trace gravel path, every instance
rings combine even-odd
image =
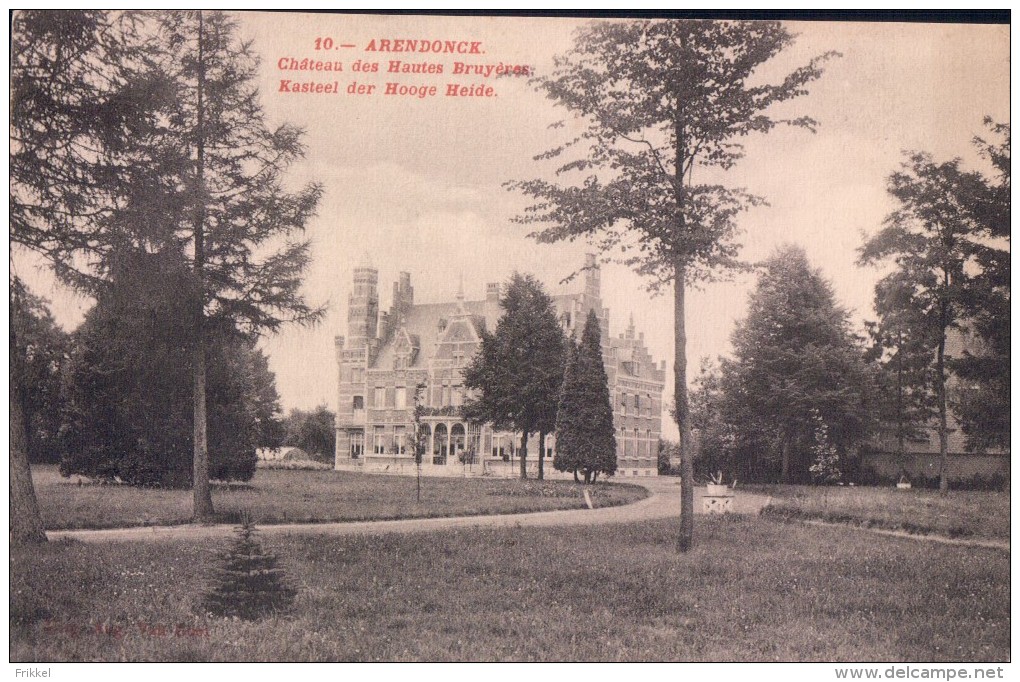
[[[673,477],[628,479],[627,483],[638,483],[650,491],[649,497],[631,504],[591,510],[583,509],[512,514],[392,520],[298,524],[268,524],[259,526],[260,533],[266,536],[285,534],[322,534],[331,535],[405,533],[472,527],[514,527],[584,525],[603,523],[625,523],[680,516],[679,481]],[[233,533],[234,524],[203,525],[188,525],[121,528],[117,529],[48,531],[50,541],[68,538],[88,542],[121,541],[159,541],[183,539],[192,540],[227,537]],[[769,498],[743,491],[737,496],[734,512],[756,515]],[[702,507],[700,498],[704,489],[696,488],[695,510],[700,513]]]

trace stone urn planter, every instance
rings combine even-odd
[[[706,496],[732,496],[732,489],[726,484],[708,483],[706,486]]]

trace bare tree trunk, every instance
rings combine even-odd
[[[525,480],[527,479],[527,470],[526,466],[527,454],[527,442],[529,434],[526,430],[522,435],[520,453],[519,451],[520,463],[520,479]]]
[[[674,368],[675,416],[680,434],[681,515],[678,548],[680,552],[687,552],[693,547],[694,513],[693,448],[686,381],[685,278],[685,268],[678,258],[674,268],[674,319],[675,345]]]
[[[204,316],[205,290],[204,275],[204,248],[205,191],[204,180],[205,151],[204,126],[204,99],[205,77],[203,34],[204,23],[201,10],[199,16],[197,112],[198,135],[196,168],[197,200],[194,234],[195,247],[194,266],[198,291],[196,307],[195,340],[193,352],[193,447],[193,516],[196,521],[208,520],[214,515],[209,482],[209,470],[207,438],[206,391],[206,347]]]
[[[945,369],[945,343],[946,339],[945,328],[943,328],[937,351],[937,371],[936,384],[939,415],[939,424],[938,431],[940,455],[939,464],[939,489],[941,494],[946,494],[948,490],[948,439],[947,406]]]
[[[580,482],[576,468],[573,472],[573,476],[575,484],[576,483],[580,483]]]
[[[539,447],[540,449],[538,457],[538,480],[544,480],[544,469],[545,447],[545,441],[546,435],[544,431],[539,431]]]
[[[10,461],[9,502],[9,540],[12,546],[18,545],[43,543],[47,540],[42,524],[34,489],[28,457],[28,444],[26,426],[20,392],[15,385],[16,380],[13,375],[9,384],[9,424],[10,430],[9,457]],[[14,343],[10,351],[15,352]]]

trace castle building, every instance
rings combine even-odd
[[[500,284],[487,283],[484,300],[466,300],[462,285],[453,302],[416,304],[410,274],[401,272],[393,286],[390,310],[379,311],[378,271],[367,264],[354,270],[354,289],[349,299],[348,336],[335,338],[339,375],[335,465],[337,469],[354,468],[405,473],[413,470],[414,411],[416,386],[424,385],[420,396],[427,447],[422,472],[431,474],[515,476],[520,466],[515,460],[521,435],[494,430],[490,425],[475,426],[462,418],[461,408],[468,396],[461,374],[479,347],[483,329],[494,330],[503,310],[499,307]],[[656,365],[631,319],[626,331],[611,339],[609,332],[609,311],[602,306],[599,269],[593,256],[587,256],[582,292],[552,297],[564,331],[578,339],[590,309],[595,311],[602,329],[603,357],[614,407],[614,423],[617,433],[618,476],[656,476],[666,362]],[[555,451],[555,436],[546,437],[546,475],[555,476],[551,461]],[[537,468],[538,435],[528,443],[528,469]]]

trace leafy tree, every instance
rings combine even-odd
[[[121,479],[133,484],[178,487],[191,485],[191,385],[188,379],[193,337],[187,323],[192,299],[189,287],[194,283],[185,261],[178,257],[140,252],[124,260],[113,270],[112,279],[75,335],[67,373],[68,395],[62,473]],[[249,480],[254,473],[261,429],[260,418],[277,407],[260,403],[265,395],[275,396],[275,389],[258,386],[258,367],[265,362],[251,342],[227,324],[209,331],[209,391],[211,474],[214,478]]]
[[[969,329],[976,338],[964,352],[963,356],[951,359],[950,369],[960,380],[949,395],[970,449],[996,447],[1008,450],[1010,446],[1010,401],[1003,398],[1010,395],[1010,191],[1010,125],[985,121],[996,139],[990,142],[977,136],[975,143],[984,157],[990,162],[994,175],[970,186],[972,193],[961,200],[975,220],[976,233],[971,237],[978,247],[973,256],[977,266],[963,295]]]
[[[869,332],[874,343],[868,354],[869,359],[877,361],[878,369],[875,396],[875,412],[886,431],[895,437],[901,466],[905,469],[906,443],[908,439],[919,437],[936,412],[934,389],[934,376],[931,365],[931,331],[920,311],[921,307],[914,299],[914,292],[909,282],[898,276],[888,276],[876,286],[875,307],[879,320],[869,324]]]
[[[593,309],[588,315],[583,331],[581,343],[576,346],[571,340],[557,413],[556,426],[557,439],[554,466],[558,471],[571,471],[577,479],[577,473],[582,472],[586,484],[597,480],[598,474],[612,475],[617,471],[616,442],[612,407],[601,347],[601,327]]]
[[[539,159],[562,159],[556,173],[565,184],[539,179],[509,183],[536,201],[519,220],[527,224],[547,225],[533,234],[541,243],[585,237],[605,251],[623,249],[625,262],[650,279],[652,291],[673,286],[675,347],[674,367],[675,415],[681,434],[681,520],[679,549],[686,552],[693,543],[693,468],[687,384],[685,297],[687,287],[717,276],[720,271],[737,266],[737,214],[762,200],[714,181],[719,172],[731,168],[745,153],[739,139],[753,132],[765,133],[782,124],[813,129],[816,122],[807,117],[784,119],[769,115],[770,106],[804,95],[808,84],[822,75],[821,63],[832,54],[822,55],[773,84],[754,84],[758,69],[792,43],[793,35],[778,22],[713,22],[674,20],[658,21],[599,22],[579,31],[573,50],[558,59],[553,73],[533,79],[538,90],[582,119],[586,126],[576,138],[541,155]]]
[[[705,357],[702,361],[699,373],[694,380],[690,394],[691,416],[692,430],[696,437],[697,449],[694,460],[695,474],[701,477],[708,477],[721,470],[734,476],[738,473],[734,447],[738,436],[723,415],[725,399],[723,380],[719,366]]]
[[[286,435],[283,441],[285,445],[298,447],[321,461],[332,461],[335,454],[336,446],[335,414],[323,404],[311,411],[305,411],[297,409],[292,410],[286,421]]]
[[[294,600],[297,592],[289,583],[276,555],[265,550],[258,538],[254,523],[246,515],[242,519],[229,549],[222,557],[222,565],[217,569],[212,586],[201,602],[203,610],[216,616],[233,617],[251,621],[286,610]]]
[[[309,257],[308,242],[295,238],[313,214],[322,190],[316,183],[293,192],[283,189],[284,172],[304,153],[300,130],[287,124],[271,128],[266,124],[255,84],[259,66],[250,44],[238,39],[235,24],[226,14],[193,11],[166,13],[26,13],[17,28],[12,73],[16,101],[11,140],[19,161],[12,181],[12,233],[14,242],[44,254],[65,280],[97,296],[121,252],[139,249],[189,255],[195,283],[190,314],[192,368],[194,513],[197,520],[211,516],[207,429],[207,337],[226,324],[249,334],[275,330],[288,321],[311,322],[322,312],[309,306],[298,291]]]
[[[520,451],[520,478],[526,479],[527,440],[532,433],[549,433],[555,428],[558,399],[563,377],[565,339],[550,299],[534,276],[515,273],[509,282],[500,300],[503,313],[493,333],[483,331],[480,349],[464,372],[464,383],[467,388],[476,390],[478,394],[466,402],[463,409],[465,417],[477,423],[491,422],[496,429],[513,430],[522,434]]]
[[[11,370],[21,375],[11,379],[21,392],[21,407],[27,430],[29,460],[35,463],[54,463],[60,460],[60,444],[59,437],[62,421],[61,377],[69,349],[69,335],[58,326],[49,310],[47,301],[32,294],[20,279],[14,278],[12,282],[12,296],[11,322],[15,332],[17,346],[11,356]]]
[[[895,262],[896,269],[879,284],[890,288],[901,287],[910,292],[909,305],[914,309],[912,314],[919,327],[918,337],[926,339],[929,356],[934,355],[935,362],[932,386],[938,419],[937,426],[940,456],[940,491],[948,491],[948,361],[946,350],[947,333],[953,329],[959,329],[967,312],[967,301],[972,288],[972,279],[967,270],[969,262],[980,266],[982,260],[993,258],[992,249],[976,240],[985,228],[967,200],[983,193],[983,179],[980,174],[962,170],[959,159],[937,164],[929,154],[916,152],[909,155],[901,170],[890,175],[888,190],[901,205],[887,217],[885,227],[870,238],[860,250],[861,264]]]
[[[733,359],[723,362],[724,415],[739,443],[765,439],[766,449],[744,453],[765,458],[765,462],[753,463],[742,473],[746,480],[755,469],[786,483],[811,481],[809,469],[821,453],[828,457],[834,448],[840,454],[842,467],[869,428],[869,408],[867,402],[871,380],[858,339],[851,334],[847,310],[837,305],[830,285],[816,269],[811,268],[802,249],[788,246],[779,250],[766,261],[757,286],[751,296],[747,318],[739,323],[733,334]]]

